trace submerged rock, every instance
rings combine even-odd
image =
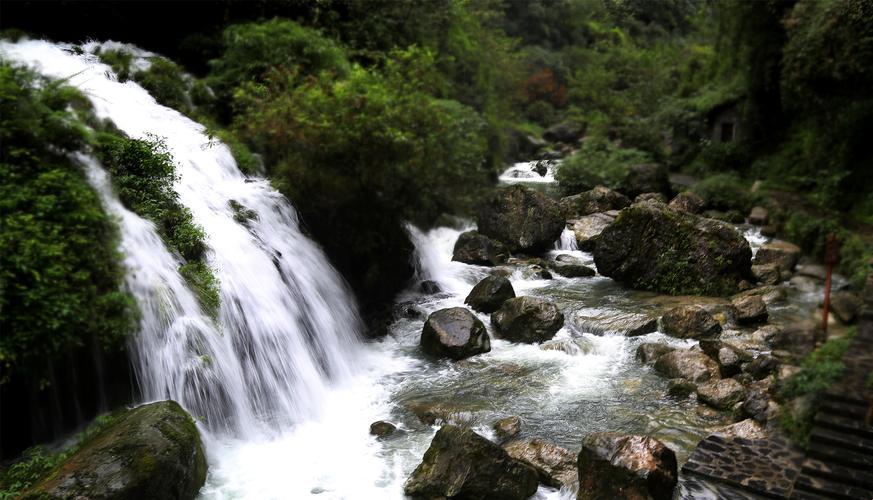
[[[768,311],[765,302],[760,296],[752,295],[748,295],[735,298],[731,301],[735,312],[736,321],[741,324],[746,324],[762,322],[766,321],[768,317]]]
[[[625,435],[614,433],[595,433],[584,437],[578,459],[578,472],[580,481],[578,499],[641,499],[668,500],[672,498],[673,490],[678,481],[677,460],[674,452],[658,440],[647,436]]]
[[[757,252],[754,261],[755,265],[774,264],[781,270],[793,271],[800,256],[801,250],[798,246],[788,242],[782,241],[773,241],[760,247]]]
[[[719,367],[712,359],[702,352],[689,349],[677,349],[663,355],[658,358],[654,365],[655,370],[669,378],[684,378],[692,382],[700,383],[719,378]]]
[[[501,244],[481,234],[477,231],[468,231],[459,235],[454,247],[452,260],[468,264],[492,266],[500,264],[506,261],[508,252]]]
[[[557,488],[564,487],[574,491],[578,486],[577,455],[566,449],[539,439],[531,439],[529,440],[515,440],[503,446],[510,456],[532,466],[537,472],[541,483]]]
[[[498,311],[492,314],[491,320],[497,335],[502,338],[515,342],[524,342],[528,343],[541,342],[551,339],[564,324],[564,315],[553,302],[544,299],[526,296],[506,300]]]
[[[480,208],[477,218],[477,224],[479,232],[506,245],[511,252],[537,253],[545,251],[553,247],[554,243],[560,236],[565,224],[565,220],[557,203],[543,194],[519,185],[515,185],[499,190]]]
[[[611,210],[619,210],[630,205],[632,201],[622,194],[603,186],[597,186],[592,189],[579,194],[562,198],[559,203],[562,210],[566,218],[571,219],[575,219],[596,213],[605,212]]]
[[[491,313],[497,310],[508,299],[515,297],[515,292],[510,281],[504,277],[488,276],[479,282],[471,291],[466,298],[464,302],[477,311],[487,313]]]
[[[698,305],[687,305],[674,308],[670,310],[661,317],[660,324],[660,328],[662,332],[668,335],[679,338],[711,338],[721,333],[722,329],[721,324],[705,309]]]
[[[436,434],[422,460],[404,485],[404,493],[412,498],[430,499],[453,498],[523,500],[533,495],[538,487],[538,474],[534,468],[508,455],[505,450],[469,429],[445,424]]]
[[[430,355],[458,360],[490,351],[490,339],[484,325],[475,315],[465,308],[456,307],[436,311],[427,318],[423,328],[420,340],[420,344],[425,352]]]
[[[507,440],[517,435],[521,432],[522,422],[520,417],[516,416],[512,416],[504,418],[498,420],[493,423],[492,428],[494,431],[497,438],[501,440]]]
[[[200,435],[192,418],[175,401],[164,401],[145,405],[123,412],[107,427],[85,442],[83,446],[46,477],[25,493],[25,497],[54,499],[85,498],[125,499],[129,498],[168,499],[192,499],[196,497],[206,478],[207,464]]]
[[[605,228],[598,237],[593,258],[600,273],[635,288],[674,294],[699,294],[726,295],[736,293],[742,281],[751,273],[751,250],[745,238],[729,225],[674,210],[655,201],[635,204],[623,210],[612,224]]]

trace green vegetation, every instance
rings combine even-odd
[[[735,174],[717,174],[706,178],[694,185],[691,190],[705,200],[707,208],[718,210],[738,210],[745,215],[751,207],[752,198],[749,193],[749,189]]]
[[[0,346],[1,384],[21,376],[45,385],[50,364],[65,353],[84,345],[87,339],[94,339],[106,349],[119,349],[135,324],[135,308],[131,299],[122,289],[123,271],[117,251],[117,229],[102,209],[98,196],[85,181],[84,172],[66,155],[86,146],[86,131],[69,106],[85,111],[87,101],[76,91],[60,82],[39,81],[31,72],[1,64],[0,69],[0,226],[4,227],[0,235],[0,316]]]
[[[642,151],[617,147],[611,142],[599,140],[588,140],[575,153],[563,162],[556,175],[564,193],[570,195],[591,189],[597,185],[604,185],[611,188],[616,188],[625,177],[632,166],[645,163],[650,163],[652,159],[650,155]]]

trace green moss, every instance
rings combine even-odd
[[[188,94],[191,84],[184,74],[181,67],[171,61],[161,57],[154,57],[149,59],[150,65],[147,70],[137,71],[131,78],[148,91],[157,102],[165,106],[170,107],[186,114],[191,114],[192,106]]]
[[[234,219],[238,222],[245,225],[249,222],[253,220],[257,220],[258,216],[256,211],[247,208],[235,200],[229,200],[229,205],[234,212]]]
[[[128,51],[121,49],[115,49],[111,50],[99,51],[96,54],[101,62],[111,67],[120,82],[124,82],[130,79],[133,59],[133,54]]]
[[[184,264],[178,269],[180,273],[186,281],[190,289],[195,292],[201,305],[208,314],[214,318],[217,317],[220,305],[220,294],[219,281],[214,272],[204,261],[192,261]]]

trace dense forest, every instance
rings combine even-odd
[[[6,41],[41,38],[83,46],[90,40],[117,40],[155,53],[144,69],[130,45],[103,46],[96,55],[123,81],[137,82],[159,102],[206,126],[209,136],[228,145],[242,173],[264,177],[296,207],[303,231],[318,243],[354,293],[369,337],[382,337],[396,318],[395,300],[417,273],[409,224],[424,231],[474,217],[508,163],[562,157],[556,176],[561,196],[604,186],[624,192],[629,173],[638,164],[662,165],[703,201],[710,217],[741,224],[754,206],[769,211],[769,234],[796,243],[811,259],[823,260],[827,235],[834,234],[841,248],[837,271],[859,292],[873,266],[873,22],[873,2],[866,0],[701,0],[369,0],[209,1],[199,3],[4,1],[0,26]],[[122,351],[139,317],[134,299],[124,289],[118,230],[70,156],[88,149],[106,166],[123,205],[155,225],[162,240],[182,259],[178,271],[212,319],[218,316],[220,283],[208,263],[204,232],[171,187],[179,177],[162,138],[134,139],[96,116],[86,97],[63,81],[51,81],[4,58],[0,60],[0,379],[3,401],[3,457],[60,433],[54,423],[14,408],[84,415],[136,398]],[[80,395],[76,410],[57,393],[77,392],[74,371],[80,381],[110,376],[109,395]],[[11,479],[26,485],[62,458],[56,457]],[[257,215],[234,201],[235,219],[241,223]]]

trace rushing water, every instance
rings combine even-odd
[[[684,461],[698,440],[726,419],[688,399],[665,398],[666,381],[633,359],[639,343],[656,340],[685,346],[694,344],[655,333],[632,339],[621,334],[642,318],[654,317],[684,299],[627,290],[606,277],[537,279],[523,263],[506,266],[517,294],[552,298],[568,319],[553,341],[535,346],[492,339],[492,352],[459,362],[432,361],[423,357],[417,344],[425,317],[437,309],[462,305],[466,295],[491,269],[451,262],[452,248],[460,232],[474,227],[469,224],[423,231],[408,227],[416,248],[417,279],[437,282],[441,292],[425,296],[415,285],[397,299],[398,318],[386,338],[367,344],[358,341],[359,324],[351,296],[320,250],[300,233],[293,207],[264,180],[241,175],[226,147],[208,138],[202,126],[159,104],[134,82],[121,83],[93,55],[73,53],[64,45],[28,41],[0,46],[5,57],[34,66],[49,77],[67,78],[90,98],[99,117],[109,119],[133,138],[155,134],[164,139],[177,164],[180,179],[175,188],[207,235],[209,261],[220,281],[222,306],[217,319],[206,316],[178,273],[179,257],[167,250],[152,224],[125,209],[114,194],[104,169],[87,154],[76,155],[106,207],[120,222],[127,285],[136,297],[144,317],[133,349],[147,400],[175,398],[200,421],[206,440],[210,469],[203,498],[371,499],[402,498],[402,483],[420,461],[437,427],[422,423],[414,414],[423,408],[442,411],[488,437],[493,420],[516,414],[523,419],[522,437],[539,437],[577,451],[583,434],[605,430],[649,434],[663,440]],[[814,308],[817,290],[790,291],[789,300],[770,306],[774,319],[792,318]],[[564,232],[548,258],[567,253],[593,267],[592,255],[577,250],[572,232]],[[500,179],[553,184],[554,166],[541,178],[530,175],[530,164],[516,164]],[[368,424],[381,418],[396,423],[401,432],[382,442],[368,435]],[[231,199],[256,212],[257,218],[244,224],[234,220]],[[571,498],[570,492],[541,487],[538,498]],[[745,233],[755,249],[767,239],[750,229]],[[136,64],[146,66],[149,53],[139,51]],[[490,327],[488,315],[478,315]]]

